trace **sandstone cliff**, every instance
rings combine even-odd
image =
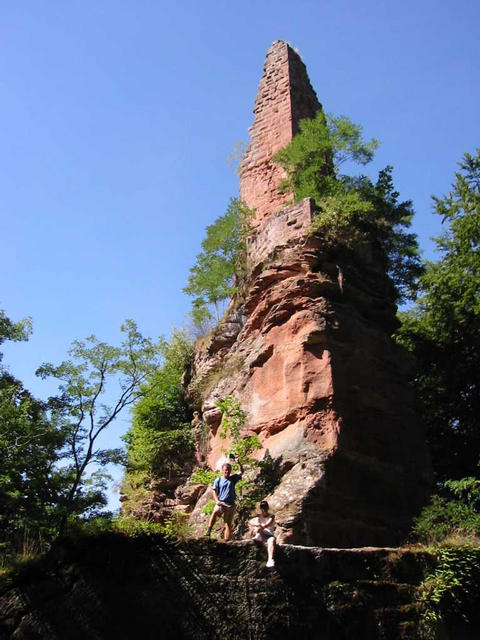
[[[209,431],[208,464],[215,469],[226,443],[219,437],[220,412],[215,403],[233,392],[248,414],[247,433],[258,433],[263,446],[260,456],[270,455],[279,467],[279,481],[268,499],[277,518],[279,541],[297,544],[343,546],[398,544],[429,491],[430,469],[422,428],[418,421],[414,398],[405,381],[410,362],[390,337],[396,326],[394,294],[381,257],[373,248],[348,255],[328,248],[308,231],[315,211],[312,200],[289,204],[290,195],[277,192],[282,173],[271,157],[292,138],[302,117],[312,117],[321,108],[299,56],[284,42],[275,42],[269,50],[255,108],[255,121],[250,131],[250,144],[241,166],[240,196],[256,211],[255,231],[248,244],[248,273],[240,295],[233,300],[225,318],[209,338],[196,351],[188,393]],[[206,499],[200,499],[190,519],[200,533],[205,517],[200,513]]]

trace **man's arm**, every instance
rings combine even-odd
[[[238,458],[236,455],[235,460],[239,467],[240,471],[239,475],[242,476],[244,472],[244,468],[243,468],[242,464]]]
[[[219,491],[218,480],[218,478],[216,478],[212,486],[212,490],[215,504],[218,505],[220,502],[218,495]]]

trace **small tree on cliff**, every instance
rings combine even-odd
[[[379,173],[378,180],[374,185],[366,176],[354,177],[340,173],[341,167],[348,162],[364,165],[371,161],[378,144],[377,140],[363,141],[362,129],[345,117],[325,116],[320,110],[315,119],[301,120],[299,132],[286,147],[273,157],[285,169],[287,176],[280,187],[283,192],[293,191],[295,200],[312,197],[320,210],[310,229],[321,234],[326,245],[353,249],[363,243],[375,242],[382,249],[387,270],[396,287],[398,300],[414,297],[416,280],[422,271],[416,236],[405,231],[411,224],[413,210],[411,202],[398,202],[398,193],[393,189],[392,167],[387,167]]]
[[[336,117],[319,111],[314,119],[303,119],[299,125],[299,132],[284,149],[280,150],[274,157],[274,161],[278,163],[285,169],[287,176],[279,188],[283,193],[293,192],[296,201],[311,196],[319,205],[324,198],[339,192],[337,181],[340,167],[348,160],[363,165],[371,161],[379,143],[375,138],[366,143],[362,138],[362,128],[344,116]]]
[[[253,213],[240,199],[232,198],[225,214],[217,219],[213,224],[208,226],[206,230],[206,236],[202,242],[202,252],[198,254],[196,263],[190,270],[190,274],[187,285],[182,291],[194,297],[192,308],[192,316],[196,326],[213,319],[212,310],[214,310],[216,323],[220,320],[222,304],[232,296],[236,289],[235,279],[241,276],[245,268],[246,260],[246,242],[250,227],[250,221]]]

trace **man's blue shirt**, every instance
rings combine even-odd
[[[213,486],[214,489],[217,494],[219,500],[228,504],[233,504],[235,500],[236,495],[235,490],[235,485],[241,480],[242,476],[239,474],[232,474],[227,478],[222,476],[215,479]]]

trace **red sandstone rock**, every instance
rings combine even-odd
[[[260,222],[268,215],[281,207],[292,198],[292,194],[279,194],[278,187],[284,176],[283,170],[272,162],[274,154],[287,145],[298,130],[299,121],[304,118],[313,118],[321,106],[311,85],[304,65],[300,58],[287,43],[276,40],[268,50],[262,78],[259,87],[254,111],[256,119],[249,131],[250,141],[246,154],[240,166],[240,196],[250,208],[256,209],[256,221]]]
[[[397,324],[392,285],[386,276],[383,261],[372,249],[353,256],[329,250],[307,232],[314,212],[312,200],[287,205],[276,189],[281,176],[271,161],[272,154],[290,140],[300,115],[313,117],[319,106],[300,59],[287,44],[277,42],[270,48],[258,94],[249,149],[241,171],[241,196],[257,210],[257,229],[248,246],[249,271],[243,300],[233,300],[225,321],[216,329],[208,344],[197,350],[189,392],[211,432],[208,465],[214,470],[229,448],[218,432],[221,416],[215,402],[233,392],[248,414],[247,433],[258,433],[264,447],[259,456],[269,455],[281,466],[281,480],[267,499],[276,515],[278,540],[300,544],[331,546],[385,545],[398,543],[428,494],[430,469],[422,428],[418,421],[414,398],[405,381],[409,358],[389,337]],[[206,491],[193,510],[191,521],[200,533],[205,516],[200,513],[209,496]]]

